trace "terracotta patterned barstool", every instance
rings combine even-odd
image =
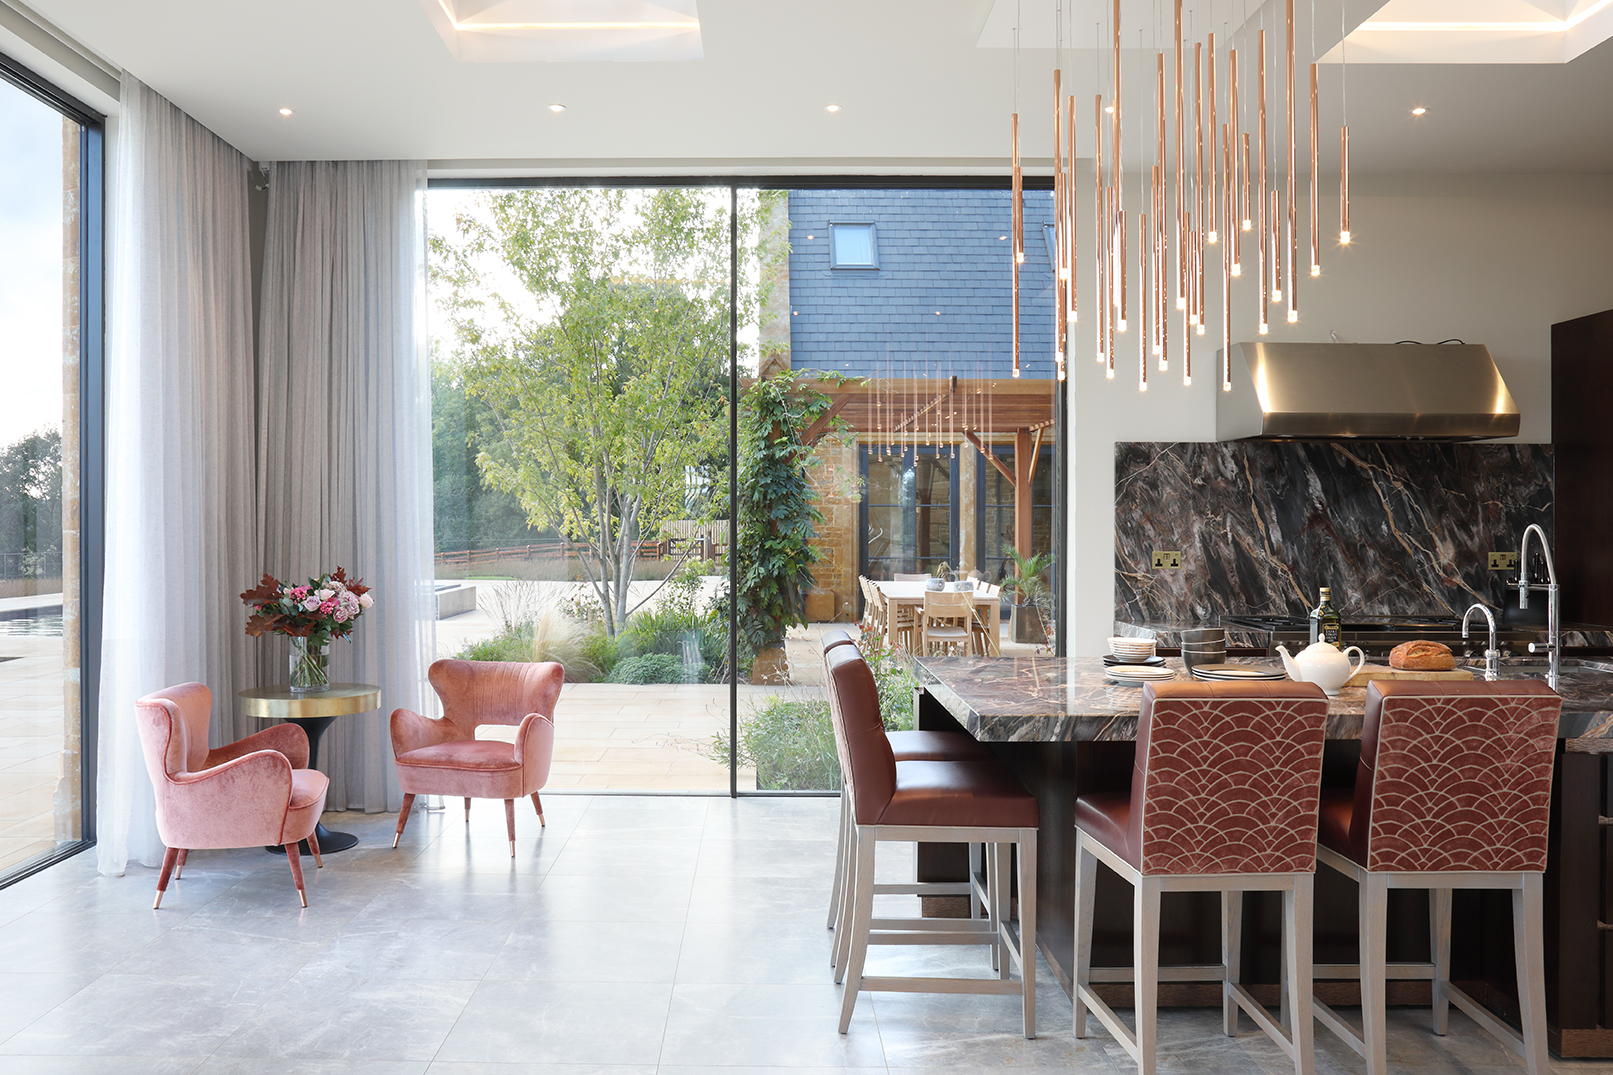
[[[1313,1071],[1313,1034],[1311,1013],[1312,909],[1318,801],[1328,702],[1317,685],[1289,683],[1224,684],[1176,682],[1144,685],[1130,792],[1081,795],[1074,806],[1077,835],[1073,1024],[1075,1037],[1084,1037],[1089,1008],[1148,1075],[1155,1070],[1160,904],[1162,892],[1220,891],[1223,910],[1223,963],[1207,970],[1222,982],[1225,1029],[1234,1034],[1240,1007],[1277,1043],[1301,1074]],[[1281,891],[1284,910],[1284,981],[1289,1019],[1276,1021],[1239,981],[1238,927],[1244,891]],[[1091,967],[1096,871],[1100,861],[1134,887],[1134,958],[1131,970]],[[1095,978],[1134,983],[1135,1031],[1129,1029],[1091,987]]]
[[[988,749],[967,733],[921,730],[895,730],[886,733],[896,761],[976,760],[989,762],[993,757]],[[840,942],[850,932],[845,929],[850,900],[845,887],[851,871],[850,854],[853,824],[846,778],[842,771],[840,822],[837,840],[836,863],[827,923],[828,928],[841,930],[831,950],[831,966],[838,966],[848,945]],[[875,886],[875,895],[902,894],[921,896],[975,896],[974,887],[968,882],[915,882],[908,883],[880,883]],[[836,647],[855,644],[856,640],[846,629],[832,628],[822,633],[820,640],[825,656]],[[981,908],[978,900],[971,898],[971,917],[978,917]],[[970,845],[972,860],[979,857],[978,845]],[[977,872],[983,866],[976,860],[972,872]]]
[[[1525,1059],[1530,1075],[1548,1075],[1542,924],[1542,877],[1546,864],[1551,785],[1562,698],[1539,680],[1465,683],[1400,681],[1370,683],[1355,788],[1322,793],[1320,861],[1359,882],[1360,965],[1318,965],[1317,978],[1360,978],[1364,1032],[1358,1036],[1329,1006],[1317,1001],[1315,1016],[1364,1058],[1372,1075],[1387,1073],[1385,996],[1388,977],[1431,980],[1434,1033],[1445,1034],[1449,1004],[1453,1002]],[[1512,1031],[1449,980],[1451,892],[1456,888],[1511,890],[1521,1034]],[[1429,964],[1386,964],[1387,891],[1394,888],[1430,890],[1432,952]]]
[[[850,919],[845,928],[847,956],[837,969],[836,981],[845,980],[839,1031],[847,1032],[860,990],[1021,995],[1025,1037],[1035,1037],[1035,985],[1036,843],[1039,820],[1037,801],[1004,766],[994,761],[896,761],[881,718],[877,688],[871,671],[854,646],[837,646],[825,655],[830,703],[853,807]],[[976,843],[988,845],[985,900],[990,916],[984,920],[873,917],[875,846],[883,841]],[[922,978],[863,975],[869,944],[944,944],[991,945],[1003,953],[997,978]],[[1018,845],[1019,929],[1016,936],[1009,923],[1010,852]],[[1021,981],[1008,981],[1011,964],[1020,967]]]

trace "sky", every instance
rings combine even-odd
[[[0,81],[0,226],[0,381],[6,398],[0,408],[0,449],[31,433],[61,426],[62,336],[62,117],[5,81]]]

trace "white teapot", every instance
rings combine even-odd
[[[1289,677],[1296,682],[1308,682],[1319,685],[1330,698],[1337,696],[1344,684],[1364,666],[1366,659],[1362,650],[1354,645],[1342,651],[1329,643],[1320,641],[1310,645],[1296,656],[1291,656],[1282,644],[1275,647],[1282,658],[1285,670]],[[1354,651],[1359,657],[1353,668],[1347,654]]]

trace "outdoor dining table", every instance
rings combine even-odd
[[[886,646],[894,648],[896,644],[895,630],[900,608],[913,608],[915,620],[923,608],[926,583],[921,581],[877,581],[876,584],[887,605],[887,629]],[[1000,656],[1000,596],[976,588],[973,595],[975,613],[987,627],[987,656]]]

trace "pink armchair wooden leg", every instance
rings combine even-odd
[[[307,839],[310,846],[311,853],[316,862],[316,868],[322,869],[322,860],[317,837],[317,825],[315,831],[311,831]]]
[[[504,800],[511,858],[515,857],[516,852],[515,837],[515,825],[514,802],[513,798]]]
[[[170,847],[166,849],[158,881],[156,896],[153,905],[153,910],[160,909],[160,905],[171,875],[179,853],[179,849]]]
[[[543,810],[540,797],[538,793],[534,792],[531,796],[541,827],[546,827],[546,822],[544,818]]]
[[[398,818],[394,839],[393,848],[397,848],[399,841],[407,823],[416,795],[408,792],[404,797]]]
[[[179,851],[175,865],[175,870],[173,876],[175,880],[182,878],[182,872],[188,858],[188,849],[181,848]]]
[[[470,819],[471,799],[470,797],[464,797],[464,803],[465,821],[468,823]]]
[[[299,841],[294,840],[284,845],[284,849],[302,906],[306,909],[307,903],[300,857]]]

